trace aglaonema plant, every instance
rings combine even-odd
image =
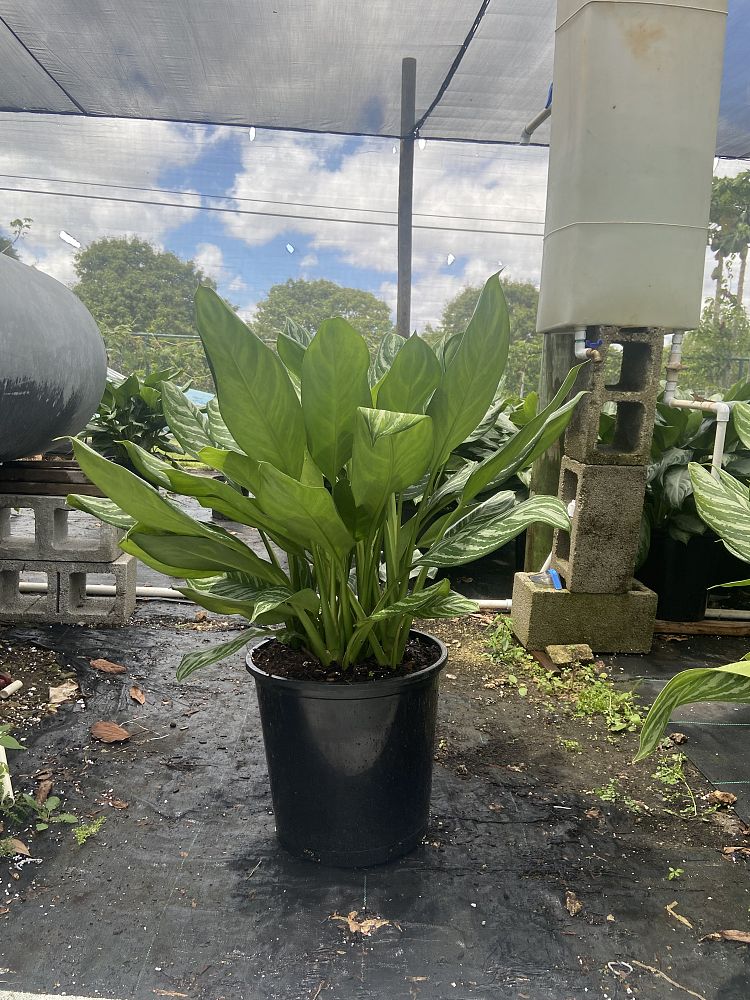
[[[165,416],[178,441],[229,482],[177,469],[132,443],[126,445],[132,465],[148,483],[76,440],[73,445],[82,469],[109,499],[71,496],[68,503],[128,530],[121,547],[163,573],[186,579],[182,593],[212,612],[243,615],[251,625],[230,642],[185,656],[177,670],[180,678],[236,652],[254,636],[274,634],[281,642],[304,646],[326,668],[346,670],[367,657],[388,668],[401,663],[413,618],[446,618],[476,610],[476,604],[451,591],[449,581],[431,582],[434,568],[460,565],[497,549],[537,520],[568,529],[568,515],[558,499],[539,495],[520,503],[501,485],[530,463],[564,431],[580,394],[567,401],[578,371],[573,369],[553,400],[494,453],[448,472],[450,453],[480,424],[494,398],[506,361],[509,342],[508,314],[498,275],[486,284],[465,334],[451,339],[437,355],[421,338],[386,337],[373,361],[363,338],[343,319],[327,319],[314,335],[291,325],[279,336],[276,353],[261,341],[209,287],[196,292],[197,325],[216,386],[218,407],[205,417],[175,391],[164,394]],[[221,527],[194,520],[161,492],[182,494],[259,531],[264,557]],[[491,485],[496,492],[481,502],[477,497]]]
[[[740,661],[713,668],[689,668],[678,673],[665,685],[649,711],[642,729],[637,760],[643,759],[657,747],[673,712],[682,705],[705,701],[720,701],[742,703],[750,703],[750,653]],[[718,479],[695,462],[688,466],[698,515],[721,539],[732,554],[750,563],[750,493],[747,486],[721,469]],[[725,586],[749,586],[750,580],[746,579]],[[750,431],[750,409],[745,415]]]

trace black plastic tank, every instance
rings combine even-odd
[[[94,319],[83,304],[67,287],[40,271],[0,254],[0,463],[46,451],[56,437],[77,433],[82,430],[100,402],[105,387],[107,362],[105,347]]]

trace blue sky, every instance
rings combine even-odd
[[[30,190],[0,190],[0,221],[26,215],[35,221],[21,248],[22,258],[72,285],[74,251],[58,238],[63,229],[85,245],[103,237],[135,235],[196,262],[217,281],[220,291],[248,317],[272,284],[292,278],[324,278],[373,292],[395,307],[398,158],[391,140],[350,138],[225,128],[48,116],[2,115],[5,141],[0,152],[0,187]],[[546,149],[431,142],[419,146],[415,153],[413,327],[438,320],[445,302],[468,284],[480,284],[501,265],[512,278],[539,283],[547,169]],[[745,165],[723,160],[718,166],[723,173],[735,173]],[[197,211],[195,205],[222,207],[229,212]]]

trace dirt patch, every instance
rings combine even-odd
[[[563,789],[587,802],[593,821],[610,824],[618,836],[635,831],[663,842],[683,838],[686,847],[722,848],[731,838],[749,844],[750,831],[731,810],[719,807],[709,798],[712,788],[681,752],[688,737],[666,738],[657,752],[640,764],[632,764],[638,745],[639,713],[646,715],[637,694],[598,664],[589,667],[579,687],[565,671],[551,677],[514,644],[506,656],[489,654],[488,643],[497,626],[493,616],[478,616],[455,621],[423,624],[449,647],[449,660],[440,680],[444,695],[450,693],[451,710],[439,723],[435,759],[466,779],[505,774],[531,793],[537,784]],[[591,676],[600,684],[598,700],[591,696]]]
[[[40,722],[43,717],[49,713],[49,690],[76,676],[74,671],[66,666],[59,654],[34,645],[8,642],[0,638],[0,672],[9,676],[14,681],[21,681],[24,687],[6,700],[0,700],[0,725],[10,725],[16,734]]]

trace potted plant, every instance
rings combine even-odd
[[[645,758],[658,746],[673,712],[682,705],[708,701],[750,703],[750,653],[740,661],[714,668],[689,668],[673,676],[658,695],[647,716],[642,729],[637,760]],[[750,562],[750,494],[747,486],[722,470],[718,479],[699,465],[692,462],[689,468],[698,513],[722,541],[731,554],[746,564]],[[745,407],[741,420],[750,431],[750,408]],[[750,580],[744,579],[724,586],[749,586]]]
[[[473,611],[477,605],[450,590],[449,581],[430,582],[434,568],[457,565],[492,551],[537,520],[568,528],[567,514],[558,499],[539,495],[518,503],[512,491],[497,492],[484,502],[477,499],[486,486],[509,480],[561,434],[579,397],[566,402],[577,373],[573,370],[552,402],[494,453],[448,474],[448,456],[484,418],[503,372],[509,343],[508,314],[497,275],[487,282],[465,333],[440,360],[423,339],[386,337],[373,361],[363,338],[343,319],[326,320],[314,336],[300,329],[280,334],[276,353],[255,336],[213,290],[202,286],[195,295],[198,328],[216,385],[219,416],[234,447],[217,447],[193,420],[190,432],[201,460],[250,492],[246,497],[229,484],[174,468],[130,442],[126,445],[132,464],[153,486],[76,440],[75,453],[83,469],[109,499],[70,496],[69,503],[129,529],[121,546],[161,572],[187,579],[183,593],[210,611],[244,616],[252,626],[223,645],[187,654],[179,665],[178,678],[238,652],[251,640],[260,640],[246,660],[257,689],[279,840],[295,854],[342,866],[370,865],[397,857],[419,843],[427,826],[438,679],[447,654],[440,641],[412,628],[413,619],[447,618]],[[159,492],[160,488],[192,497],[259,531],[266,559],[218,525],[196,521]],[[176,393],[165,397],[165,415],[178,439],[194,415]]]
[[[739,570],[736,559],[719,544],[717,536],[697,514],[689,467],[690,462],[709,462],[713,451],[716,423],[714,413],[673,408],[659,402],[657,406],[650,464],[647,471],[647,482],[636,574],[638,579],[657,592],[659,599],[657,614],[663,620],[694,621],[704,618],[708,588],[735,578]],[[746,404],[737,403],[727,432],[724,461],[725,468],[745,479],[750,473],[750,459],[737,417]],[[744,399],[750,387],[747,383],[737,383],[724,397],[727,402]],[[603,428],[608,427],[609,419],[605,414],[602,421]]]

